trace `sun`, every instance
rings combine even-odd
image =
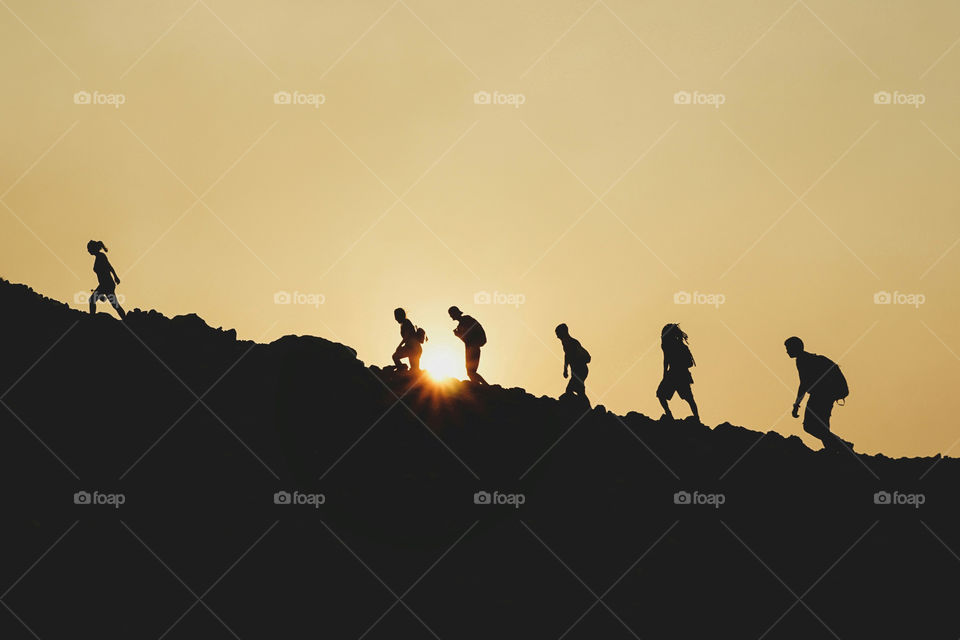
[[[449,378],[464,379],[465,373],[463,354],[447,345],[425,346],[421,362],[421,368],[427,372],[434,380],[439,381]]]

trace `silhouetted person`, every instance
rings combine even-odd
[[[692,390],[693,379],[689,369],[696,364],[688,345],[688,337],[677,324],[666,324],[661,331],[661,346],[663,353],[663,378],[657,389],[656,394],[668,419],[673,419],[668,403],[675,393],[689,404],[694,418],[699,422],[700,418]]]
[[[481,349],[486,343],[486,335],[480,323],[470,316],[463,314],[456,305],[447,309],[451,319],[458,321],[458,325],[452,332],[465,343],[465,362],[467,374],[470,380],[481,385],[488,384],[478,372]]]
[[[578,340],[570,336],[568,326],[562,323],[556,327],[555,332],[562,344],[564,352],[564,362],[563,377],[568,378],[568,367],[570,371],[569,381],[563,396],[572,396],[581,398],[589,404],[585,391],[585,380],[588,374],[588,364],[591,360],[591,356]]]
[[[94,270],[98,278],[98,286],[92,293],[89,304],[91,314],[96,314],[96,303],[101,300],[108,300],[123,321],[125,314],[116,297],[115,289],[120,280],[105,254],[108,250],[102,241],[90,240],[87,245],[88,252],[95,257]]]
[[[796,361],[800,381],[797,396],[792,411],[792,416],[798,419],[800,406],[804,395],[809,394],[803,420],[803,427],[806,432],[822,441],[825,450],[834,451],[852,450],[852,443],[843,440],[830,431],[830,419],[834,402],[845,398],[848,394],[847,383],[838,366],[831,360],[824,356],[807,352],[801,339],[795,336],[787,339],[784,344],[788,355]]]
[[[399,371],[404,365],[400,362],[404,358],[408,358],[411,372],[420,372],[419,364],[422,353],[422,343],[428,340],[423,329],[417,329],[414,325],[406,316],[404,309],[398,307],[394,312],[394,317],[400,325],[401,340],[392,358],[396,367]]]

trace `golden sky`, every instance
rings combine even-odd
[[[0,10],[0,68],[5,82],[0,133],[0,275],[67,302],[96,285],[86,240],[105,241],[128,308],[155,308],[167,315],[197,312],[213,326],[236,327],[241,337],[267,342],[289,333],[318,335],[352,345],[366,363],[386,365],[399,338],[391,310],[401,305],[428,334],[424,365],[463,356],[445,309],[453,303],[482,322],[489,337],[479,371],[490,381],[556,397],[563,389],[561,348],[552,328],[564,321],[593,355],[588,394],[612,410],[661,415],[654,393],[660,374],[659,329],[675,321],[691,336],[696,397],[706,424],[725,422],[809,438],[789,413],[796,388],[796,369],[781,345],[790,334],[841,363],[853,389],[847,406],[834,412],[834,430],[864,451],[906,456],[960,451],[960,431],[952,396],[960,379],[960,307],[957,300],[960,227],[960,5],[951,1],[625,2],[621,0],[458,3],[422,0],[343,2],[186,0],[149,3],[3,0]],[[299,293],[290,304],[275,304],[277,292]]]

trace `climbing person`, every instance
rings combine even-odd
[[[95,257],[94,270],[98,279],[98,286],[92,292],[89,302],[90,313],[95,315],[97,301],[108,300],[123,321],[127,315],[120,305],[115,292],[116,286],[121,281],[106,255],[107,248],[102,241],[90,240],[87,244],[87,251]]]
[[[561,397],[580,397],[589,404],[585,391],[585,380],[589,372],[588,367],[591,357],[588,351],[583,347],[579,341],[570,335],[568,327],[564,322],[555,328],[555,334],[562,344],[564,352],[564,362],[563,377],[568,379],[568,368],[569,370],[569,380],[564,393]]]
[[[413,372],[420,372],[419,364],[422,353],[422,345],[427,339],[424,329],[419,329],[407,318],[405,310],[397,307],[394,311],[394,318],[400,325],[401,340],[392,357],[396,369],[401,371],[404,366],[400,360],[407,358],[409,362],[409,369]]]
[[[825,356],[806,351],[802,339],[794,336],[787,339],[784,344],[789,357],[795,359],[800,381],[796,398],[791,414],[794,418],[799,418],[799,409],[805,395],[809,394],[803,420],[803,430],[821,441],[825,451],[840,452],[846,449],[852,451],[853,444],[832,433],[830,429],[830,420],[834,402],[842,403],[849,394],[849,388],[846,380],[838,365]]]
[[[465,346],[465,363],[467,374],[470,380],[478,384],[484,385],[488,384],[478,372],[481,351],[481,347],[486,344],[486,336],[483,328],[478,321],[468,315],[463,314],[457,306],[451,306],[448,310],[449,316],[459,324],[452,332],[463,341]]]

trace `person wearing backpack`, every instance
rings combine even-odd
[[[448,310],[449,317],[459,323],[452,332],[465,343],[465,363],[467,374],[470,380],[481,385],[488,384],[478,372],[481,349],[486,343],[486,336],[482,326],[472,317],[464,314],[457,306],[451,306]]]
[[[397,308],[394,312],[395,319],[400,325],[401,340],[393,356],[393,361],[397,370],[401,370],[404,365],[400,362],[404,358],[408,358],[411,372],[420,372],[419,364],[422,353],[422,343],[427,340],[425,332],[422,328],[418,329],[406,316],[405,309]]]
[[[661,330],[661,346],[663,353],[663,375],[662,380],[657,389],[656,394],[664,410],[664,414],[667,419],[673,420],[673,416],[670,410],[668,403],[675,393],[689,404],[694,418],[698,423],[700,419],[697,405],[694,399],[692,388],[693,379],[689,369],[696,365],[688,344],[688,336],[680,328],[678,324],[667,324]]]
[[[585,379],[589,372],[587,366],[591,360],[591,356],[578,340],[570,336],[568,326],[563,323],[556,327],[555,332],[562,344],[564,352],[564,362],[563,377],[568,379],[568,367],[570,371],[569,381],[563,396],[576,396],[582,398],[589,404],[585,391]]]
[[[830,419],[834,403],[845,399],[849,393],[847,382],[838,365],[827,357],[805,351],[803,340],[793,335],[784,342],[788,356],[795,359],[800,381],[797,396],[792,411],[792,416],[798,419],[800,405],[805,395],[809,393],[803,420],[803,427],[805,431],[822,442],[826,451],[838,452],[848,449],[852,451],[853,445],[830,432]]]

